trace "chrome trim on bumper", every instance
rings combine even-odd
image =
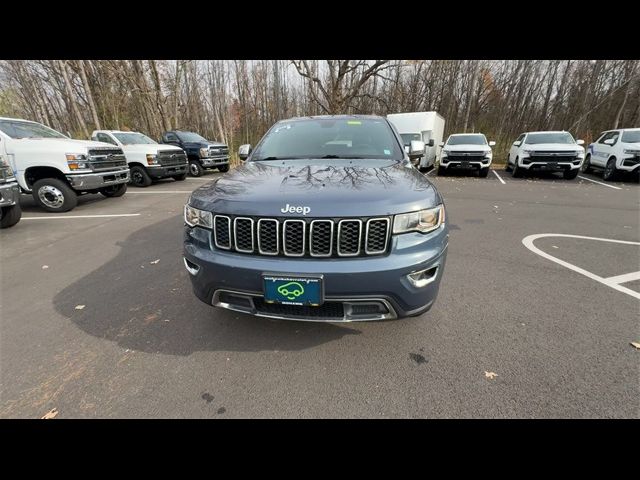
[[[12,206],[19,202],[20,190],[17,182],[12,181],[4,184],[0,184],[0,207]]]
[[[89,190],[101,188],[108,186],[121,184],[129,182],[130,176],[130,172],[129,167],[116,170],[87,174],[66,174],[65,176],[72,188],[80,190]],[[106,180],[105,177],[113,177],[115,178]]]

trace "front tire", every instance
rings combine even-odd
[[[185,172],[184,174],[178,175],[173,176],[172,178],[176,181],[182,181],[186,179],[187,175]]]
[[[513,178],[521,178],[523,175],[523,169],[518,166],[518,160],[517,157],[513,166],[512,173]]]
[[[616,167],[616,160],[614,156],[613,158],[609,159],[604,170],[603,175],[603,179],[607,181],[613,181],[617,178],[618,174]]]
[[[222,173],[228,172],[229,170],[229,166],[228,164],[223,166],[218,167],[218,171]]]
[[[18,202],[17,204],[11,206],[0,208],[0,228],[2,229],[11,227],[18,223],[21,218],[21,208]]]
[[[144,167],[136,165],[136,166],[131,167],[130,172],[131,184],[138,187],[147,187],[152,184],[152,180]]]
[[[99,193],[106,197],[121,197],[126,193],[127,189],[127,183],[115,185],[99,189]]]
[[[484,178],[488,177],[489,167],[484,167],[479,170],[479,177]]]
[[[204,170],[203,168],[197,160],[191,160],[189,163],[189,172],[192,176],[197,177],[203,176]]]
[[[564,179],[568,180],[572,180],[576,178],[579,172],[579,169],[575,169],[571,170],[567,170],[563,172],[563,175]]]
[[[591,157],[589,153],[585,158],[583,162],[582,166],[580,170],[584,173],[590,173],[592,170],[592,168],[590,163]]]
[[[69,187],[69,185],[60,179],[52,178],[44,178],[36,181],[33,185],[32,194],[36,203],[46,211],[55,213],[60,212],[66,212],[71,210],[77,206],[77,195],[75,191]]]
[[[446,168],[439,166],[437,170],[437,175],[440,176],[445,176],[446,174]]]

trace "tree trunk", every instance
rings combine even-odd
[[[89,136],[89,133],[85,122],[78,108],[77,104],[74,99],[70,79],[69,80],[68,68],[65,60],[60,61],[60,63],[62,74],[64,81],[65,88],[69,102],[80,127],[83,133],[88,140]]]
[[[83,60],[79,60],[78,63],[84,89],[86,94],[95,127],[98,130],[102,129],[99,120],[96,107],[90,87],[87,78],[84,62]]]

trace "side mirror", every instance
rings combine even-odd
[[[496,142],[494,141],[489,141],[489,146],[492,147],[496,145]]]
[[[585,141],[584,143],[584,140],[580,139],[575,142],[579,145],[584,145]]]
[[[238,155],[240,159],[240,160],[245,161],[249,156],[252,150],[250,144],[244,144],[239,147],[238,151]]]
[[[433,147],[435,144],[433,139],[430,139],[428,145],[429,147]]]
[[[522,142],[520,141],[516,141],[512,144],[517,147],[521,145]]]
[[[613,145],[615,142],[616,141],[612,138],[606,140],[602,143],[609,145]]]
[[[410,144],[409,150],[409,154],[408,154],[410,158],[419,157],[421,157],[425,152],[425,143],[422,141],[417,140],[413,140]]]
[[[444,147],[445,143],[446,142],[440,142],[439,146],[442,147]]]

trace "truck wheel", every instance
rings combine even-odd
[[[584,173],[590,173],[592,170],[592,168],[590,163],[591,157],[589,153],[585,158],[582,165],[581,170]]]
[[[613,158],[609,159],[604,170],[603,175],[603,179],[607,181],[614,181],[617,177],[616,161],[615,157],[611,157]]]
[[[189,172],[192,176],[197,177],[203,176],[204,170],[203,168],[198,161],[193,160],[189,162]]]
[[[521,178],[523,175],[523,169],[519,168],[517,164],[518,160],[517,157],[513,166],[512,172],[512,176],[515,178]]]
[[[21,208],[18,202],[15,205],[6,207],[0,208],[0,228],[8,228],[13,226],[18,223],[21,217]]]
[[[99,189],[99,192],[106,197],[121,197],[126,193],[127,189],[127,183],[122,183],[124,184],[119,184]]]
[[[187,175],[185,172],[184,174],[178,175],[173,176],[172,178],[176,181],[182,181],[186,179]]]
[[[445,176],[446,174],[446,168],[439,166],[437,170],[437,175],[440,176]]]
[[[146,187],[152,184],[152,180],[144,168],[140,166],[133,166],[130,170],[131,185],[132,184],[138,187]]]
[[[223,166],[218,167],[218,171],[222,173],[228,172],[229,170],[229,166],[228,164]]]
[[[563,173],[563,175],[564,179],[569,180],[575,179],[577,176],[579,172],[579,169],[575,169],[571,170],[565,170]]]
[[[484,178],[488,177],[489,167],[484,167],[479,170],[479,177]]]
[[[44,178],[36,181],[33,186],[32,194],[36,203],[40,205],[45,210],[49,212],[66,212],[71,210],[77,206],[77,193],[72,189],[62,180],[54,178]]]

